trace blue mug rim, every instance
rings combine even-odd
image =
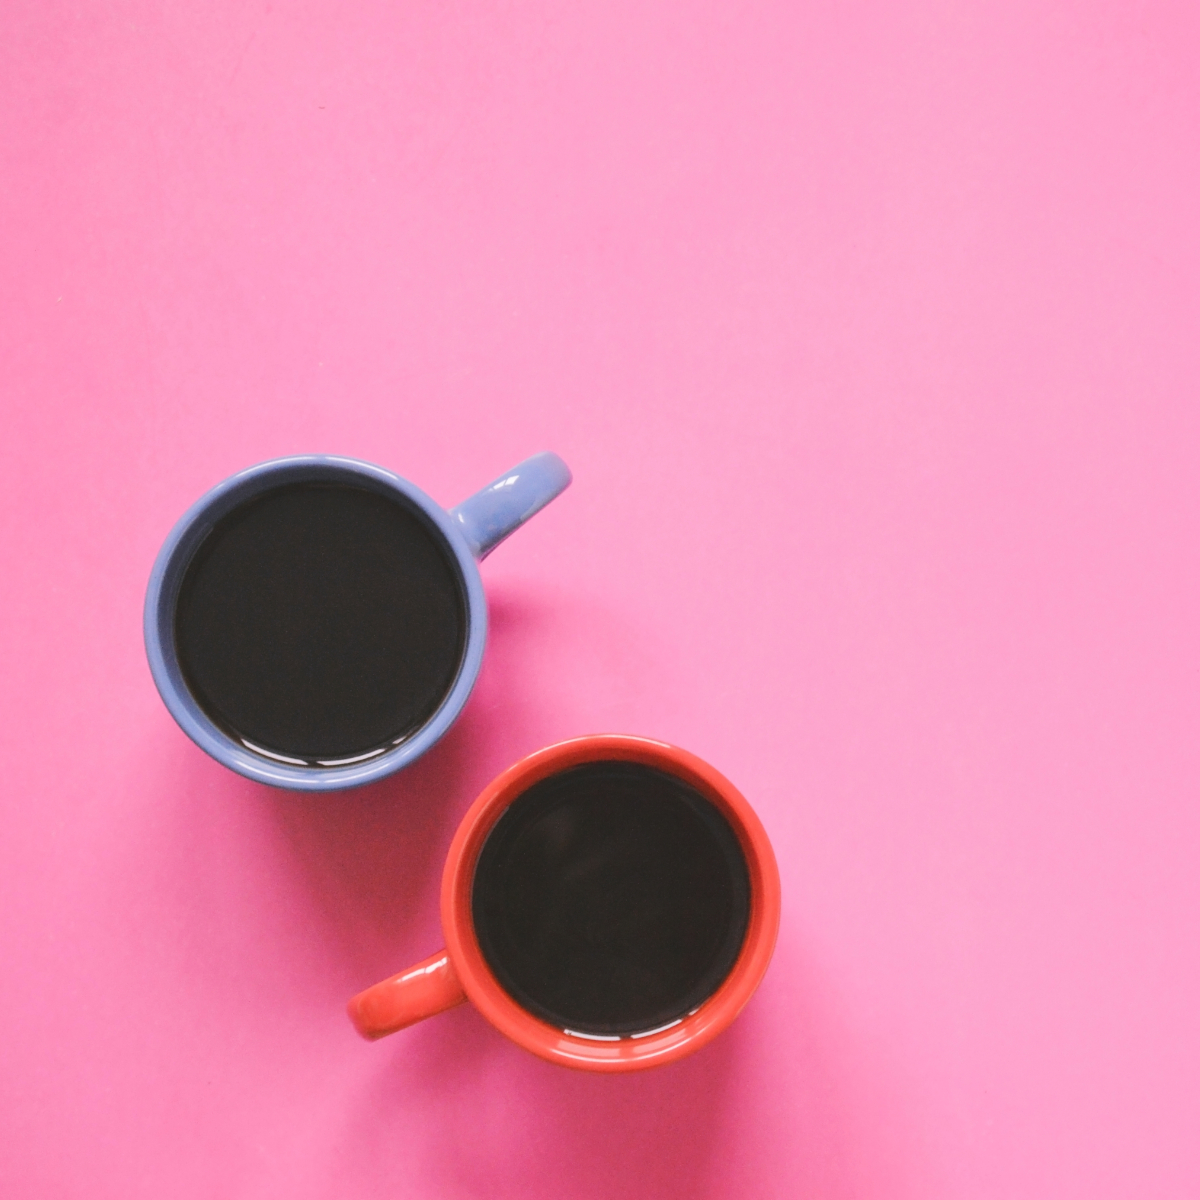
[[[147,657],[154,682],[168,710],[189,738],[210,756],[242,776],[272,786],[311,792],[335,791],[369,784],[405,767],[423,755],[449,730],[470,697],[481,666],[487,630],[486,598],[475,555],[445,509],[414,484],[383,467],[354,458],[331,455],[301,455],[270,460],[248,468],[222,481],[197,500],[178,520],[157,554],[146,592],[143,625]],[[466,642],[456,679],[432,717],[416,733],[395,748],[362,762],[332,768],[285,762],[247,749],[218,727],[204,712],[186,686],[174,647],[174,607],[188,562],[217,521],[248,500],[285,483],[350,477],[385,494],[396,493],[417,507],[442,535],[458,569],[466,610]]]

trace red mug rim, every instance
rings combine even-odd
[[[448,953],[465,994],[491,1024],[522,1047],[546,1060],[588,1071],[620,1072],[665,1064],[697,1050],[729,1026],[749,1000],[764,975],[774,949],[780,919],[780,882],[774,854],[760,821],[739,791],[721,774],[691,753],[651,738],[606,734],[579,737],[541,749],[508,769],[485,788],[463,818],[448,853],[442,881],[441,912]],[[475,934],[471,909],[471,895],[477,859],[489,832],[514,799],[543,778],[584,763],[609,760],[637,762],[664,770],[694,787],[726,817],[738,838],[750,874],[750,916],[743,945],[731,971],[714,993],[691,1013],[658,1030],[618,1038],[583,1035],[556,1028],[522,1008],[501,986],[487,965]]]

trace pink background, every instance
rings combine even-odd
[[[0,847],[0,1191],[6,1197],[555,1197],[1174,1198],[1200,1195],[1200,748],[1200,482],[1200,9],[1166,4],[463,3],[6,0],[0,11],[0,717],[4,814]],[[315,799],[254,787],[205,758],[175,727],[153,690],[140,642],[141,596],[154,554],[173,521],[203,490],[243,466],[288,452],[332,451],[386,463],[448,504],[543,447],[568,458],[576,485],[485,565],[494,623],[483,677],[459,727],[412,771],[357,794]],[[342,1010],[353,991],[437,949],[440,863],[460,814],[494,773],[552,739],[604,729],[660,736],[700,753],[744,789],[775,841],[785,886],[781,942],[762,989],[730,1033],[685,1063],[629,1079],[580,1076],[526,1056],[465,1008],[373,1046],[354,1037]]]

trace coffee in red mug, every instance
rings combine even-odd
[[[730,782],[698,757],[659,741],[623,735],[593,735],[550,746],[519,762],[488,785],[464,817],[447,856],[440,901],[447,948],[405,971],[366,990],[350,1001],[349,1014],[361,1034],[375,1040],[469,999],[495,1027],[528,1050],[550,1061],[585,1070],[628,1071],[669,1063],[703,1046],[731,1023],[757,988],[773,952],[779,922],[780,884],[773,852],[757,815]]]

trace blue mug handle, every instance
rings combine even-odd
[[[572,475],[565,462],[553,452],[542,452],[520,463],[450,511],[450,518],[465,540],[477,560],[482,561],[498,545],[558,495],[571,483]]]

